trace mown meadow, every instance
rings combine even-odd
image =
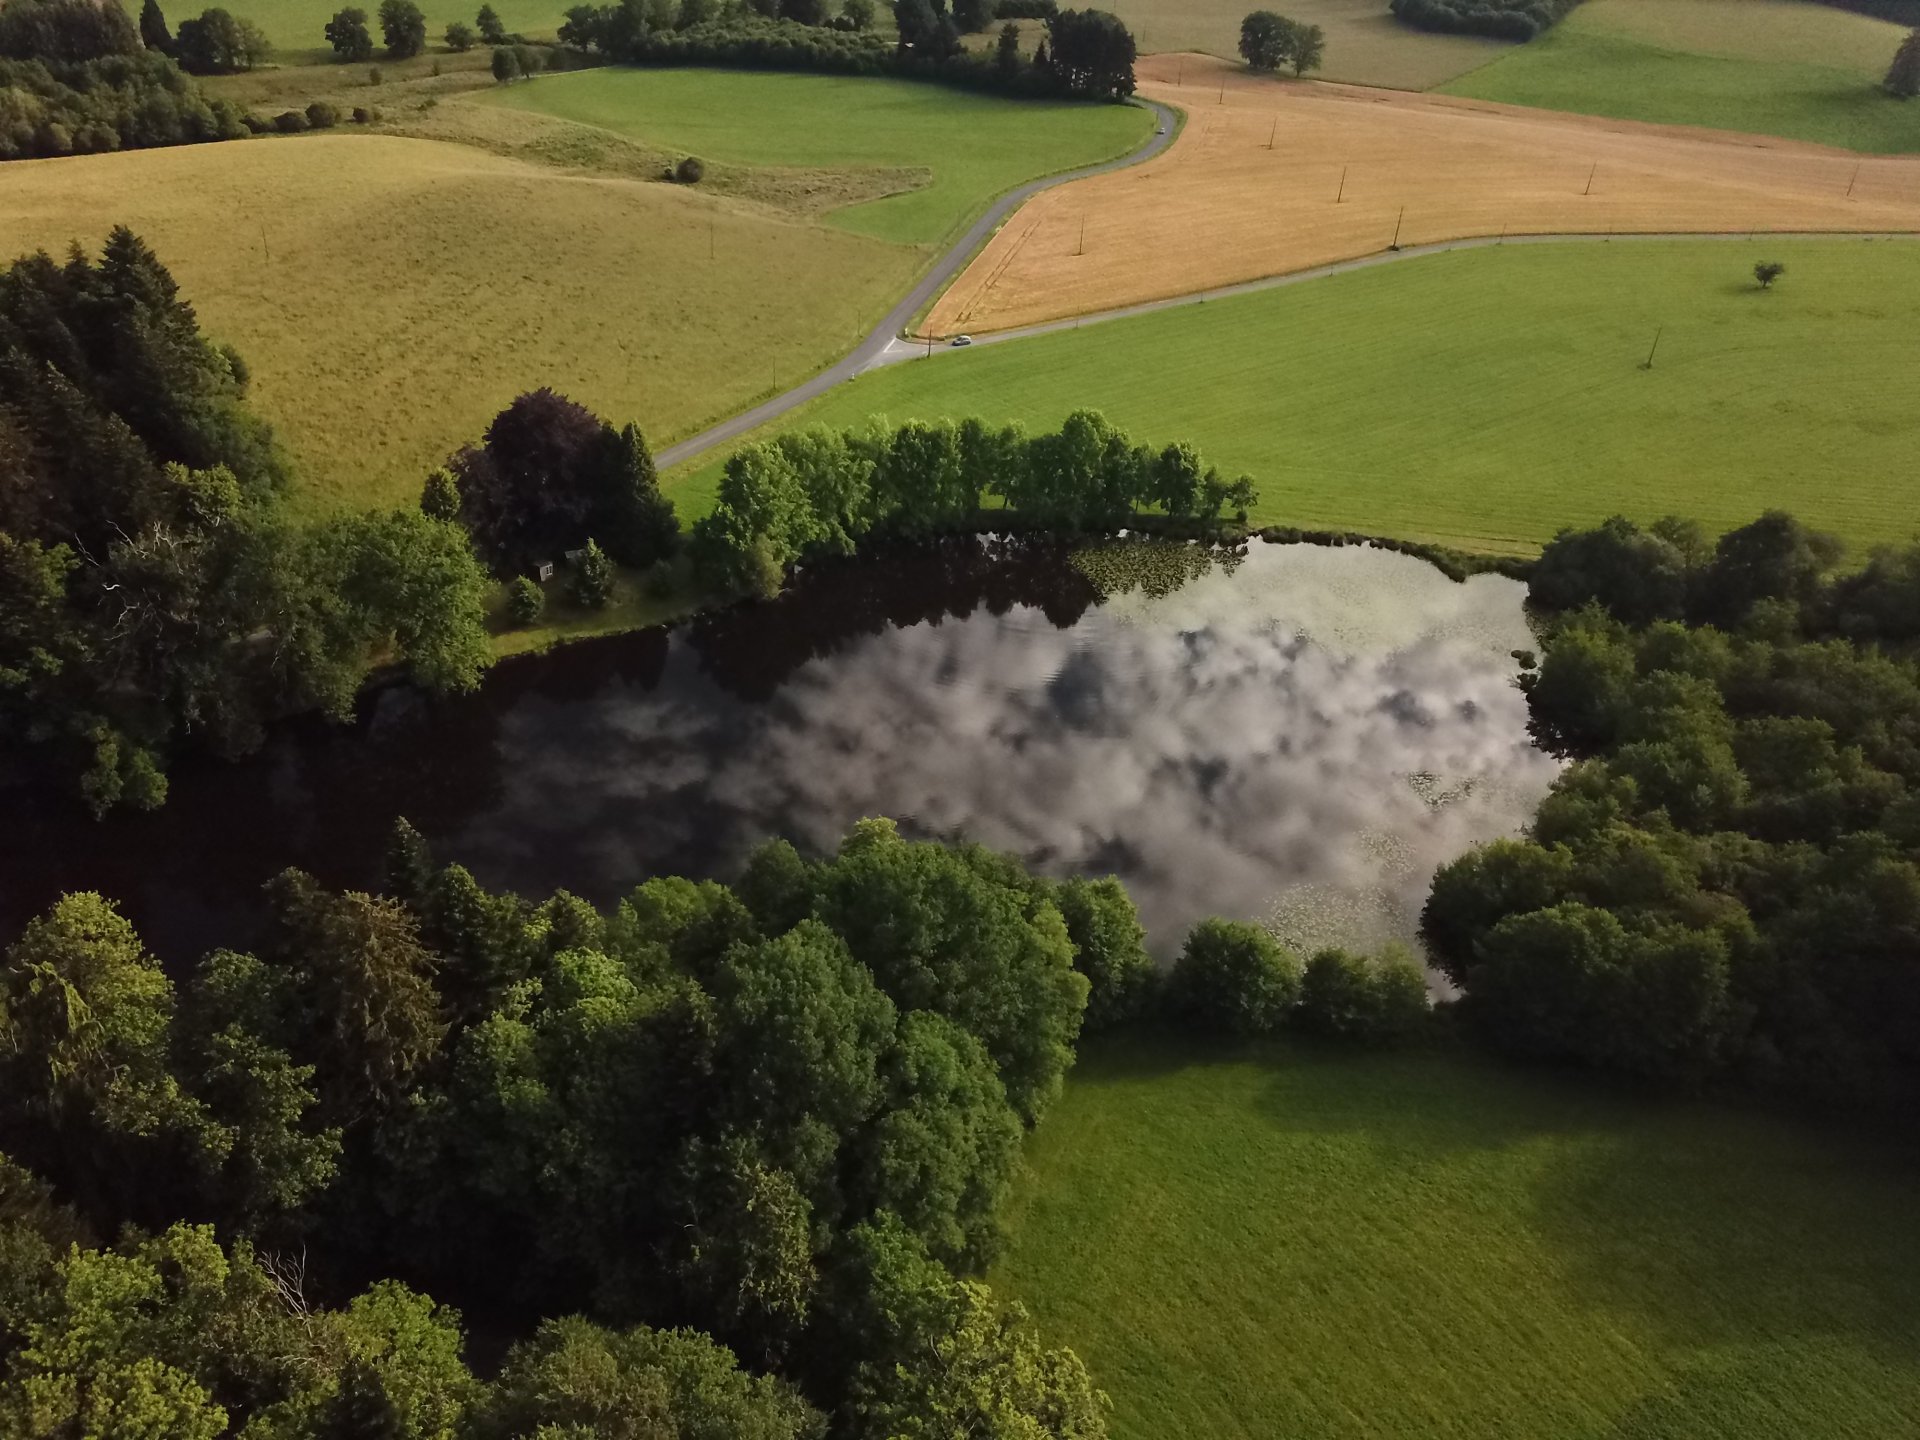
[[[898,79],[695,69],[599,69],[491,91],[486,100],[601,128],[710,160],[765,167],[883,168],[920,172],[902,182],[915,188],[835,212],[828,219],[834,227],[907,245],[933,245],[951,237],[996,195],[1032,178],[1116,158],[1139,146],[1154,126],[1151,113],[1142,108],[1055,101],[1018,101]]]
[[[1088,404],[1143,439],[1191,438],[1225,474],[1251,473],[1260,494],[1254,522],[1351,529],[1491,551],[1530,551],[1561,529],[1621,512],[1649,519],[1676,512],[1728,529],[1775,505],[1858,544],[1912,538],[1914,514],[1907,474],[1920,424],[1909,405],[1911,336],[1920,316],[1920,246],[1906,240],[1770,240],[1632,241],[1499,246],[1420,257],[1256,293],[936,356],[874,372],[829,394],[787,423],[862,426],[868,417],[1018,420],[1039,429]],[[671,479],[683,512],[704,509],[720,471],[715,458]],[[1760,258],[1787,264],[1786,276],[1763,293],[1750,274]]]
[[[1307,1046],[1241,1049],[1132,1038],[1084,1048],[1063,1099],[1027,1147],[1031,1173],[1015,1202],[1012,1242],[992,1281],[1084,1357],[1111,1397],[1116,1440],[1189,1435],[1221,1440],[1278,1436],[1677,1436],[1780,1440],[1901,1435],[1920,1408],[1920,1305],[1907,1282],[1920,1253],[1909,1219],[1920,1178],[1912,1152],[1781,1117],[1702,1103],[1640,1097],[1591,1077],[1510,1068],[1462,1053],[1353,1053]]]
[[[1524,105],[1622,118],[1772,134],[1870,152],[1902,152],[1920,149],[1920,110],[1888,96],[1879,85],[1906,30],[1896,24],[1801,0],[1588,0],[1553,29],[1486,65],[1438,87],[1446,93]]]

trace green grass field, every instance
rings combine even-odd
[[[1131,1039],[1088,1049],[1031,1144],[1008,1252],[991,1277],[998,1293],[1026,1302],[1051,1340],[1074,1346],[1112,1398],[1115,1440],[1246,1440],[1402,1436],[1527,1440],[1669,1437],[1673,1440],[1857,1440],[1910,1436],[1920,1408],[1920,1170],[1913,1155],[1824,1127],[1720,1107],[1629,1097],[1596,1078],[1507,1069],[1469,1055],[1270,1049],[1238,1055]]]
[[[1764,239],[1750,243],[1626,241],[1497,247],[1417,258],[1255,294],[897,365],[835,389],[789,423],[863,424],[866,418],[982,417],[1050,428],[1074,407],[1095,407],[1144,440],[1193,439],[1222,471],[1251,473],[1261,494],[1256,520],[1430,539],[1486,550],[1530,550],[1563,526],[1592,523],[1618,511],[1646,520],[1676,512],[1728,527],[1778,505],[1855,542],[1911,540],[1920,526],[1913,466],[1920,426],[1912,395],[1914,334],[1920,333],[1920,242]],[[719,463],[673,478],[683,511],[705,508]],[[1756,259],[1780,259],[1789,270],[1772,292],[1759,293],[1749,275]],[[1655,368],[1640,368],[1659,330]]]
[[[1554,29],[1485,66],[1440,87],[1447,93],[1532,106],[1632,119],[1765,133],[1881,153],[1920,150],[1920,107],[1894,100],[1878,87],[1905,31],[1897,25],[1802,0],[1587,0]]]
[[[926,168],[932,179],[920,188],[832,213],[830,224],[857,233],[904,244],[934,245],[960,230],[991,198],[1025,180],[1117,157],[1140,145],[1153,127],[1152,113],[1135,107],[1009,100],[936,86],[881,78],[709,70],[603,70],[549,77],[489,94],[490,103],[529,109],[625,134],[706,159],[743,165]]]

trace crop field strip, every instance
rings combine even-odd
[[[1274,1435],[1492,1437],[1683,1435],[1704,1440],[1818,1440],[1903,1434],[1920,1404],[1920,1307],[1907,1282],[1920,1251],[1908,1218],[1917,1180],[1911,1147],[1739,1109],[1635,1098],[1594,1077],[1515,1071],[1466,1055],[1360,1053],[1287,1047],[1231,1053],[1134,1038],[1085,1047],[1062,1100],[1028,1145],[1030,1174],[1015,1202],[1012,1244],[990,1279],[1081,1355],[1112,1396],[1114,1440],[1265,1440]]]
[[[1199,57],[1154,57],[1142,63],[1142,93],[1189,109],[1189,122],[1168,152],[1145,165],[1072,183],[1036,197],[1021,208],[929,314],[926,325],[936,335],[1009,328],[1237,283],[1385,250],[1471,236],[1540,233],[1920,231],[1920,157],[1862,157],[1806,145],[1536,112],[1460,100],[1269,80]]]
[[[1918,523],[1911,461],[1920,433],[1911,402],[1913,335],[1920,332],[1920,239],[1761,239],[1754,242],[1658,240],[1494,246],[1409,258],[1277,288],[888,366],[837,389],[784,422],[858,428],[869,418],[982,418],[1051,428],[1070,410],[1090,405],[1142,440],[1192,439],[1226,474],[1251,473],[1261,494],[1255,522],[1343,528],[1497,552],[1530,552],[1560,529],[1621,512],[1646,520],[1677,511],[1724,529],[1777,505],[1858,545],[1912,539]],[[668,477],[683,514],[708,505],[723,456]],[[1763,295],[1748,273],[1756,259],[1782,260],[1788,275]],[[1654,368],[1641,368],[1657,339]]]

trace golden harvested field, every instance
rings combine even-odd
[[[1537,111],[1473,100],[1267,79],[1203,57],[1155,56],[1140,63],[1141,93],[1188,110],[1186,128],[1166,153],[1147,164],[1044,191],[1016,213],[934,307],[925,324],[936,334],[1002,329],[1218,287],[1379,252],[1398,236],[1402,247],[1481,235],[1544,233],[1880,232],[1920,230],[1920,157],[1866,157],[1798,142]]]
[[[794,382],[846,352],[924,262],[921,252],[673,186],[567,174],[462,146],[415,139],[340,133],[16,163],[0,167],[0,258],[43,247],[60,254],[74,241],[96,251],[112,223],[125,222],[153,244],[214,337],[235,344],[251,364],[255,406],[273,422],[300,466],[300,503],[311,508],[412,499],[426,470],[479,431],[519,391],[550,384],[615,421],[637,420],[657,445]]]

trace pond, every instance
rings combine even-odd
[[[1240,552],[1117,544],[1072,556],[1058,545],[970,537],[823,567],[797,578],[781,599],[702,617],[682,627],[587,642],[499,666],[475,696],[436,701],[397,684],[371,693],[354,725],[289,724],[244,763],[183,763],[163,811],[91,822],[66,797],[14,790],[0,837],[0,938],[65,889],[96,889],[119,901],[157,953],[175,962],[216,944],[244,944],[263,880],[292,864],[338,886],[375,887],[393,818],[404,814],[431,839],[438,859],[465,863],[485,884],[539,896],[564,886],[604,906],[653,873],[732,878],[752,845],[773,834],[819,852],[862,815],[891,814],[909,835],[976,838],[1055,875],[1116,873],[1131,889],[1157,953],[1170,955],[1191,923],[1211,913],[1263,921],[1296,946],[1410,937],[1433,868],[1471,844],[1523,825],[1558,768],[1530,744],[1510,651],[1531,646],[1520,583],[1491,575],[1456,584],[1420,560],[1373,548],[1254,544]]]

